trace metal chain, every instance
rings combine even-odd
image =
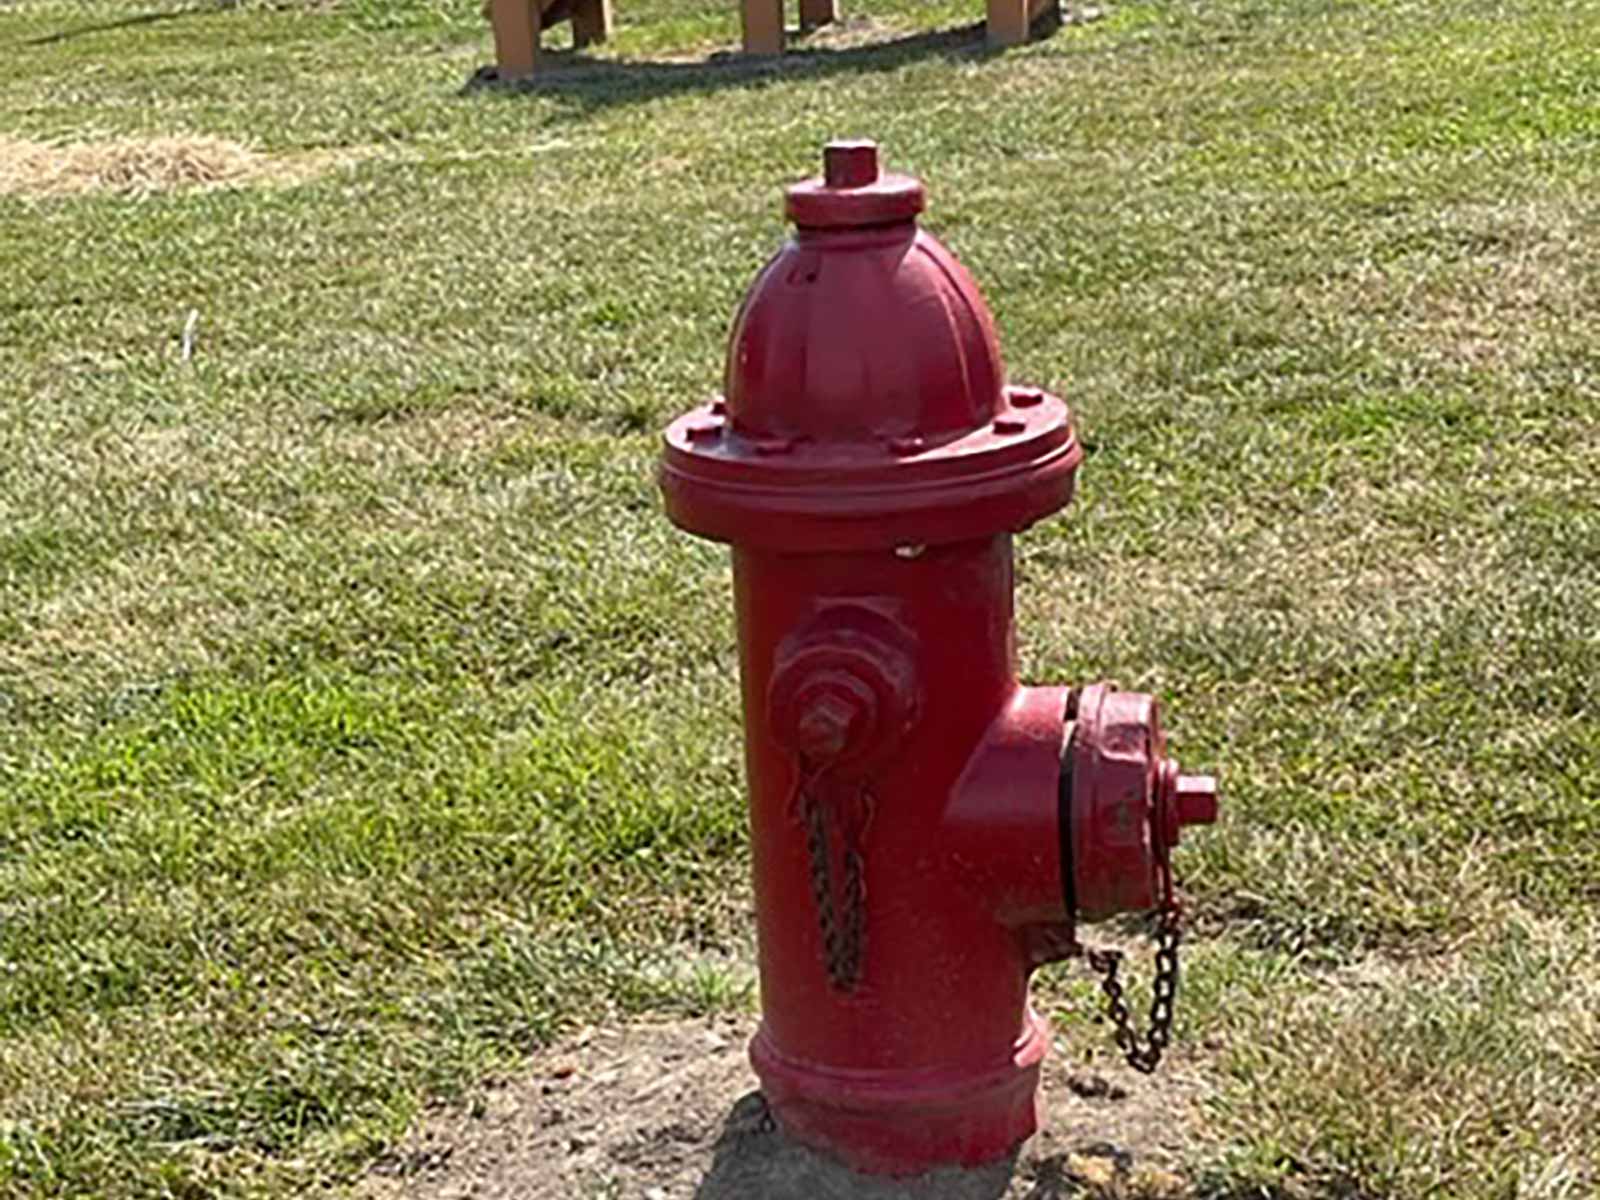
[[[1150,1013],[1150,1030],[1142,1043],[1127,1007],[1118,973],[1122,958],[1121,952],[1113,949],[1084,949],[1084,957],[1090,968],[1101,975],[1101,989],[1105,996],[1107,1013],[1116,1028],[1115,1039],[1131,1067],[1147,1075],[1154,1072],[1169,1044],[1179,981],[1179,948],[1182,936],[1180,907],[1169,898],[1158,911],[1156,967]]]
[[[843,986],[839,969],[841,961],[840,942],[833,901],[833,884],[824,807],[813,795],[806,794],[800,797],[806,824],[811,890],[816,908],[826,964],[830,978],[836,986]]]
[[[842,921],[835,905],[834,875],[825,802],[817,793],[817,775],[803,781],[798,799],[806,827],[811,889],[817,912],[826,968],[831,984],[840,991],[852,991],[859,981],[864,954],[865,932],[865,901],[864,862],[859,848],[847,837],[843,855],[844,877]]]
[[[836,984],[846,990],[853,988],[860,978],[865,948],[865,905],[864,862],[860,849],[848,845],[845,852],[844,923],[841,940],[839,970],[835,980]]]

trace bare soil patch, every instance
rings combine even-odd
[[[911,1181],[859,1177],[827,1157],[792,1143],[775,1128],[744,1053],[754,1020],[744,1016],[588,1031],[540,1054],[526,1076],[495,1086],[468,1106],[436,1112],[373,1168],[356,1192],[364,1200],[545,1200],[591,1197],[641,1200],[1041,1200],[1077,1196],[1164,1200],[1190,1194],[1177,1164],[1197,1133],[1199,1081],[1181,1060],[1148,1079],[1124,1067],[1075,1066],[1058,1050],[1045,1069],[1045,1128],[1013,1160],[979,1170],[941,1170]]]
[[[0,193],[51,198],[100,191],[135,194],[194,187],[301,182],[326,170],[336,159],[327,153],[265,155],[228,139],[199,136],[167,136],[147,138],[119,138],[96,141],[52,142],[0,136]]]

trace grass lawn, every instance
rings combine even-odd
[[[1089,449],[1074,508],[1021,538],[1021,653],[1030,679],[1109,677],[1163,694],[1176,749],[1225,780],[1225,823],[1186,840],[1180,862],[1195,912],[1179,1039],[1210,1085],[1191,1169],[1197,1196],[1549,1200],[1600,1196],[1600,0],[1117,0],[1103,18],[1003,56],[982,51],[976,3],[844,0],[871,23],[820,37],[776,68],[711,58],[738,40],[733,0],[618,0],[619,36],[530,93],[457,93],[491,51],[474,0],[358,0],[217,7],[160,0],[0,0],[0,144],[206,136],[243,143],[256,157],[236,187],[0,193],[0,1196],[290,1196],[350,1180],[433,1099],[465,1096],[574,1022],[753,1005],[740,742],[726,552],[672,531],[652,485],[657,427],[716,387],[728,322],[748,280],[782,236],[778,186],[812,171],[829,135],[868,134],[931,187],[930,225],[972,268],[995,306],[1012,375],[1067,394]],[[1091,983],[1063,968],[1042,983],[1069,1040],[1101,1045]]]

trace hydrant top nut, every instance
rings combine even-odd
[[[824,176],[791,187],[787,192],[786,213],[802,229],[852,228],[909,221],[925,209],[926,197],[924,186],[913,178],[897,174],[881,175],[878,146],[870,141],[856,140],[829,142],[824,151]]]

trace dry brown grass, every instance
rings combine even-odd
[[[1303,291],[1303,303],[1325,311],[1363,313],[1417,363],[1439,368],[1461,368],[1513,374],[1538,362],[1589,310],[1581,269],[1588,233],[1572,203],[1548,199],[1537,202],[1456,204],[1439,210],[1428,233],[1434,247],[1449,247],[1454,259],[1359,265],[1351,275]]]
[[[1274,998],[1271,1012],[1252,1014],[1252,1031],[1234,1037],[1229,1084],[1212,1108],[1222,1135],[1258,1128],[1267,1113],[1286,1150],[1305,1160],[1340,1161],[1350,1176],[1384,1184],[1376,1193],[1462,1195],[1475,1186],[1533,1200],[1593,1197],[1600,1167],[1592,1134],[1600,1100],[1593,1074],[1595,984],[1581,973],[1594,954],[1596,928],[1541,918],[1513,906],[1482,914],[1482,927],[1455,949],[1434,957],[1370,958],[1304,983],[1298,995]],[[1304,1179],[1305,1191],[1318,1195],[1339,1189]],[[1378,1138],[1355,1134],[1362,1127],[1384,1131]]]
[[[68,196],[100,191],[137,194],[187,188],[302,182],[328,168],[331,160],[324,154],[264,155],[234,141],[217,137],[176,135],[147,138],[122,137],[104,140],[55,142],[0,136],[0,194],[46,197]]]

